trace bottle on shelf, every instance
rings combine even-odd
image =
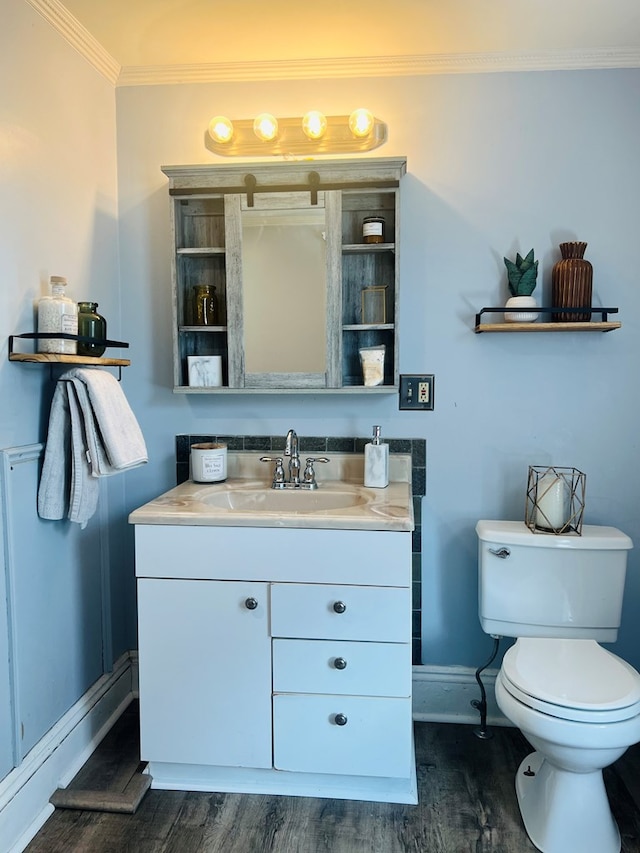
[[[78,335],[78,307],[75,302],[66,295],[67,278],[59,276],[50,276],[50,295],[41,297],[38,303],[38,316],[37,329],[38,333],[61,333]],[[70,354],[77,354],[77,342],[73,340],[57,339],[38,339],[38,352],[45,353]]]
[[[81,336],[91,337],[97,340],[106,340],[107,336],[107,328],[106,319],[97,313],[98,303],[85,301],[78,302],[78,335]],[[79,355],[98,357],[102,356],[106,348],[105,344],[82,342],[78,340],[77,349]]]
[[[193,306],[193,319],[194,325],[203,325],[210,326],[215,325],[218,321],[218,306],[215,286],[206,284],[199,284],[194,287]]]

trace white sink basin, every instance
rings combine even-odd
[[[289,490],[261,489],[249,490],[238,489],[207,494],[199,497],[200,501],[210,506],[225,510],[244,512],[263,512],[308,513],[328,511],[358,506],[366,503],[365,497],[355,492],[349,492],[295,489]]]

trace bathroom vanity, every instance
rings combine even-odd
[[[409,457],[396,457],[391,464],[393,480],[387,489],[367,489],[345,479],[323,481],[314,504],[279,505],[267,480],[236,476],[252,454],[230,454],[227,483],[203,486],[188,481],[132,513],[129,520],[135,524],[139,620],[139,679],[142,759],[148,761],[154,788],[287,794],[417,803],[411,705],[411,535],[413,520]],[[286,499],[307,498],[306,494],[288,493]],[[362,465],[361,457],[346,465]]]

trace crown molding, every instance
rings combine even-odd
[[[121,66],[59,0],[26,0],[30,5],[56,29],[58,33],[113,85],[120,87],[190,83],[271,81],[280,80],[327,79],[362,77],[398,77],[455,74],[629,68],[640,68],[640,48],[602,48],[583,50],[510,52],[418,55],[285,60],[268,61],[139,66]]]
[[[364,57],[332,59],[195,64],[168,66],[123,66],[117,82],[118,86],[134,86],[190,83],[231,82],[331,78],[423,76],[427,75],[599,69],[640,67],[640,48],[622,49],[598,49],[574,51],[546,51],[400,56]]]
[[[48,21],[61,36],[86,59],[89,64],[107,79],[111,84],[116,85],[121,69],[119,64],[102,46],[91,34],[66,8],[59,0],[26,0],[44,19]]]

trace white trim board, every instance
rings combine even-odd
[[[229,82],[331,78],[423,76],[437,74],[456,74],[615,68],[640,68],[640,51],[635,48],[597,48],[569,50],[508,51],[480,53],[350,57],[287,60],[140,66],[122,66],[59,0],[26,0],[95,69],[115,86],[131,86],[215,82]]]
[[[0,837],[6,845],[6,853],[21,853],[53,811],[48,799],[57,788],[66,786],[76,774],[137,694],[137,650],[122,655],[112,672],[102,677],[63,717],[29,753],[21,764],[0,782]],[[413,671],[413,719],[420,722],[442,722],[479,725],[479,714],[469,703],[481,697],[474,670],[468,667],[414,666]],[[497,670],[488,668],[482,675],[488,702],[488,724],[495,726],[512,725],[501,714],[495,702],[494,689]]]
[[[84,694],[32,749],[21,763],[0,782],[0,837],[6,853],[21,853],[54,810],[48,799],[58,787],[65,787],[77,773],[132,700],[131,655],[126,653],[115,663],[113,671],[103,676]]]
[[[441,722],[480,725],[480,713],[470,705],[473,700],[480,700],[482,694],[475,678],[475,670],[469,667],[453,666],[413,666],[413,720],[421,722]],[[486,669],[481,675],[487,698],[487,724],[497,726],[512,726],[511,722],[504,717],[497,706],[495,698],[495,682],[498,669]]]

